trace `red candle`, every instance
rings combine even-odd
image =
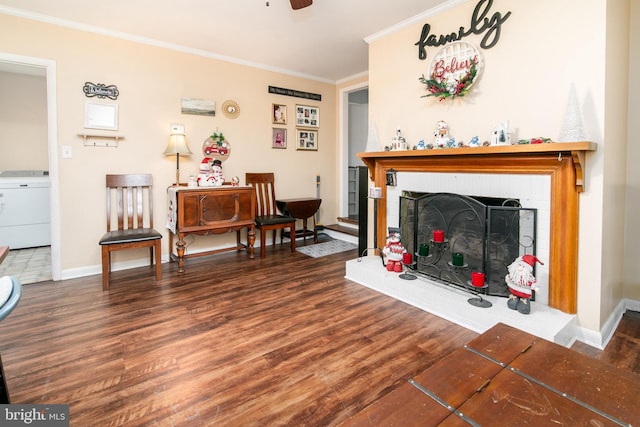
[[[485,277],[484,273],[474,271],[473,273],[472,271],[472,285],[477,287],[481,287],[484,286],[485,282]]]
[[[405,253],[403,253],[403,263],[407,265],[412,264],[412,254],[407,252]]]
[[[444,230],[433,230],[433,241],[437,243],[441,243],[444,242]]]

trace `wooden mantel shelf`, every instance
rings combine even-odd
[[[592,142],[553,143],[508,145],[500,146],[448,148],[442,149],[363,152],[357,154],[368,167],[371,177],[375,182],[374,175],[375,163],[380,160],[406,159],[407,161],[432,158],[437,159],[455,157],[455,158],[480,156],[485,157],[497,157],[506,160],[515,157],[527,157],[538,156],[547,157],[552,156],[560,158],[565,154],[569,155],[573,158],[576,180],[576,187],[578,192],[584,191],[584,181],[585,153],[597,150],[597,144]],[[509,173],[509,171],[498,168],[497,172]],[[466,171],[461,168],[461,172]]]
[[[551,210],[550,227],[549,280],[549,305],[566,313],[575,314],[577,306],[577,281],[579,194],[584,191],[586,153],[596,151],[597,144],[592,142],[557,143],[553,143],[422,150],[390,151],[357,153],[368,167],[374,186],[381,187],[383,203],[377,204],[376,236],[378,242],[384,242],[387,228],[386,183],[386,172],[391,169],[402,172],[508,174],[548,175],[550,179],[550,206]]]

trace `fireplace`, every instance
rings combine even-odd
[[[385,152],[367,152],[357,154],[368,167],[374,186],[382,188],[383,200],[376,204],[377,213],[374,231],[379,242],[384,241],[387,225],[387,211],[393,204],[387,198],[386,175],[390,169],[401,172],[461,173],[466,174],[510,174],[548,177],[550,196],[549,226],[548,291],[549,306],[570,314],[576,313],[578,284],[577,279],[579,202],[579,195],[584,189],[584,169],[588,152],[596,151],[597,144],[590,142],[554,143],[431,150],[420,150]]]
[[[508,297],[509,291],[504,279],[508,266],[519,256],[526,254],[536,254],[536,239],[537,209],[523,208],[519,200],[510,198],[483,197],[449,193],[425,193],[413,191],[403,191],[399,201],[399,229],[403,245],[409,253],[413,254],[415,262],[410,267],[413,272],[438,282],[466,289],[477,290],[472,283],[472,272],[483,273],[484,281],[475,285],[483,285],[482,292],[489,295]],[[433,236],[440,230],[445,234],[441,240]]]

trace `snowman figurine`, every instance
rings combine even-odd
[[[212,186],[216,187],[221,186],[223,185],[224,181],[224,177],[222,171],[222,164],[221,160],[217,159],[213,161],[212,168],[211,176]]]
[[[438,121],[436,127],[438,128],[434,134],[435,138],[434,148],[445,148],[449,147],[450,141],[449,131],[449,127],[447,123],[442,120]]]
[[[403,254],[406,253],[406,249],[401,242],[400,237],[400,233],[397,231],[393,231],[389,230],[391,231],[387,238],[385,248],[384,246],[383,252],[386,256],[387,260],[386,266],[388,271],[401,272],[402,270],[402,266]]]

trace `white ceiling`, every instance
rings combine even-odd
[[[366,72],[368,68],[368,46],[364,39],[374,37],[379,33],[414,22],[427,22],[426,18],[438,10],[466,0],[316,0],[310,7],[293,11],[288,0],[264,0],[54,0],[0,0],[0,12],[88,30],[185,50],[231,61],[329,82],[334,82]]]

